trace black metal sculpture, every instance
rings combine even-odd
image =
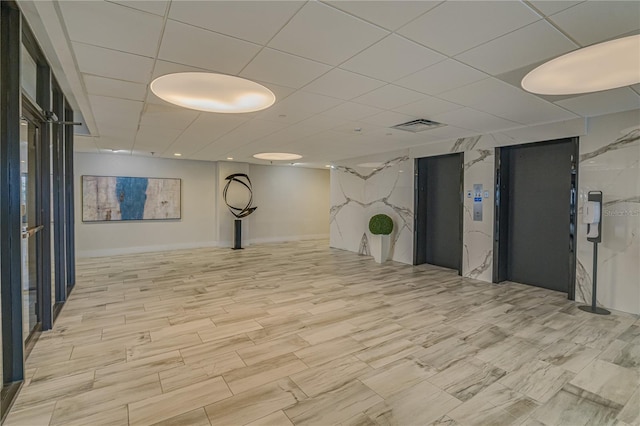
[[[231,213],[237,218],[234,222],[234,250],[238,249],[242,249],[241,244],[241,219],[253,213],[258,208],[252,206],[253,197],[251,181],[247,174],[241,173],[235,173],[226,177],[227,183],[223,190],[223,198]],[[249,192],[249,199],[246,205],[243,207],[232,206],[227,200],[227,196],[228,190],[232,182],[236,182],[244,186]]]

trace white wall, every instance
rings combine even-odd
[[[312,169],[287,166],[269,166],[249,164],[249,173],[254,189],[254,205],[258,207],[256,211],[247,218],[249,223],[249,234],[251,243],[318,238],[329,238],[329,171],[324,169]]]
[[[287,166],[266,166],[234,162],[209,162],[178,159],[166,159],[108,154],[75,153],[76,250],[79,257],[86,257],[211,246],[231,247],[233,243],[233,222],[235,218],[224,203],[222,191],[226,183],[225,177],[233,173],[247,173],[252,180],[254,197],[253,204],[259,208],[242,222],[243,245],[257,243],[329,237],[329,170],[310,169]],[[182,179],[182,219],[173,221],[100,222],[82,223],[81,200],[81,175],[158,177]],[[230,187],[229,199],[242,199],[244,195],[242,188]]]
[[[413,257],[413,222],[405,217],[413,217],[414,207],[413,180],[404,173],[413,172],[413,162],[416,158],[464,151],[464,190],[472,189],[474,183],[481,183],[491,196],[483,202],[483,220],[476,222],[471,219],[472,199],[465,198],[463,246],[463,276],[488,281],[492,280],[494,154],[494,147],[580,136],[580,166],[578,184],[580,208],[589,190],[598,189],[604,191],[605,211],[603,230],[603,240],[599,258],[598,302],[609,308],[640,314],[639,258],[640,224],[640,174],[638,168],[640,157],[640,112],[636,110],[589,119],[587,127],[582,119],[573,120],[530,128],[454,140],[411,148],[401,151],[347,160],[331,172],[331,225],[330,246],[358,252],[362,236],[366,233],[371,245],[376,243],[367,232],[367,222],[372,213],[381,212],[388,213],[403,230],[394,236],[392,251],[394,260],[411,264]],[[585,242],[585,229],[581,224],[578,228],[578,263],[576,273],[576,300],[590,300],[592,244]],[[355,165],[368,162],[387,162],[380,170],[362,169]]]
[[[216,191],[216,164],[212,162],[151,158],[112,154],[100,154],[76,153],[74,157],[75,167],[76,249],[78,257],[84,257],[209,246],[217,245],[216,211],[215,207]],[[81,175],[122,176],[172,178],[182,179],[182,220],[162,221],[100,222],[82,223],[82,194]]]

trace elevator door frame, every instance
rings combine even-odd
[[[494,191],[495,195],[494,218],[493,259],[493,272],[492,279],[493,283],[499,283],[508,279],[507,264],[508,266],[509,202],[508,198],[509,190],[509,155],[510,149],[532,144],[522,144],[495,148],[495,156]],[[569,278],[567,294],[569,300],[575,300],[575,289],[577,254],[577,243],[576,239],[577,225],[577,200],[578,178],[579,146],[579,137],[574,137],[538,142],[534,144],[550,144],[566,142],[571,142],[573,149],[571,168],[571,186],[570,199],[569,238],[567,245],[569,252]]]
[[[421,177],[426,179],[426,176],[420,176],[420,160],[425,160],[453,156],[458,156],[460,159],[460,186],[459,191],[460,195],[459,210],[459,247],[460,251],[459,264],[457,269],[458,275],[462,275],[462,270],[464,251],[463,234],[464,236],[464,201],[463,197],[464,191],[464,153],[460,152],[434,156],[417,158],[414,161],[414,203],[415,207],[414,218],[414,236],[413,265],[426,264],[427,253],[426,252],[426,238],[428,238],[427,232],[426,217],[423,224],[419,219],[422,214],[426,215],[427,211],[427,201],[426,186],[421,189],[422,182]]]

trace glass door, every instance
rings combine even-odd
[[[42,223],[39,203],[41,190],[40,185],[40,175],[41,168],[39,163],[40,157],[41,136],[39,122],[26,116],[21,120],[20,143],[20,185],[21,229],[22,300],[23,310],[23,338],[28,353],[31,340],[40,329],[41,317],[42,279],[40,272],[41,250],[40,231],[45,227]]]

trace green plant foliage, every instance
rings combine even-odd
[[[389,235],[393,230],[393,221],[388,215],[384,214],[379,214],[372,216],[369,222],[369,229],[372,234],[377,235]]]

